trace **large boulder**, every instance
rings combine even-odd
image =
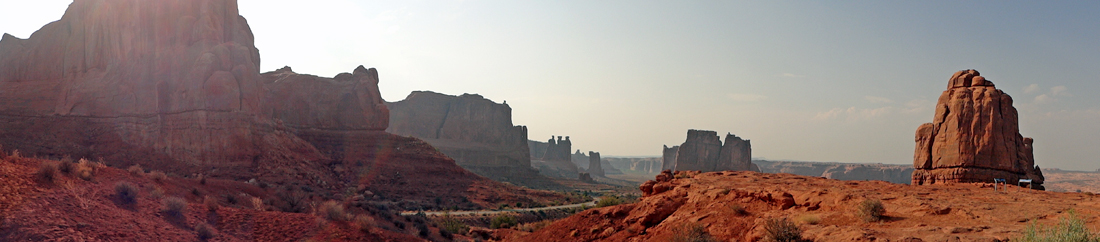
[[[994,178],[1003,178],[1014,184],[1018,179],[1032,179],[1034,184],[1041,188],[1043,178],[1039,169],[1034,163],[1031,139],[1023,137],[1019,132],[1017,113],[1012,98],[974,70],[964,70],[955,73],[949,81],[949,88],[942,93],[937,103],[935,116],[933,122],[921,125],[917,130],[915,137],[916,143],[912,184],[929,184],[947,182],[992,182]]]

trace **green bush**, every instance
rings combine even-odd
[[[768,219],[765,223],[765,241],[782,242],[793,242],[804,241],[801,234],[803,232],[794,223],[785,218],[780,219]]]
[[[860,203],[857,212],[857,216],[861,219],[867,222],[874,222],[882,220],[885,216],[885,209],[881,201],[877,200],[869,199]]]
[[[717,240],[707,232],[705,227],[700,224],[688,224],[681,227],[674,229],[674,234],[671,241],[676,242],[717,242]]]
[[[445,214],[437,223],[441,229],[450,233],[455,234],[465,234],[469,230],[469,226],[460,220],[453,217],[449,214]]]
[[[501,214],[491,219],[490,224],[490,229],[509,228],[514,226],[518,223],[516,218],[510,215],[505,214]]]
[[[616,196],[605,196],[600,199],[600,200],[596,205],[596,207],[602,207],[613,206],[618,205],[623,203],[623,200]]]
[[[1100,237],[1090,233],[1085,225],[1085,221],[1077,217],[1075,210],[1070,210],[1067,216],[1060,219],[1056,226],[1049,228],[1045,228],[1033,222],[1029,224],[1022,237],[1012,240],[1019,242],[1089,242],[1100,241]]]

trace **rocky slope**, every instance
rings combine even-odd
[[[284,199],[275,187],[266,188],[246,183],[212,178],[203,180],[168,176],[162,178],[141,172],[134,173],[91,163],[91,173],[86,180],[75,174],[58,173],[52,180],[41,179],[35,172],[42,163],[59,163],[55,161],[13,157],[0,158],[0,199],[0,217],[4,221],[0,226],[0,241],[199,241],[199,224],[207,224],[213,232],[210,241],[289,241],[310,240],[345,241],[427,241],[399,228],[395,223],[404,223],[404,219],[391,215],[397,211],[365,212],[350,201],[348,212],[354,212],[370,223],[358,223],[354,221],[328,221],[321,214],[280,212],[275,210]],[[181,215],[176,216],[163,211],[165,200],[171,197],[182,198],[185,203]],[[135,190],[133,203],[123,202],[116,187],[121,183],[131,184]],[[209,210],[204,201],[204,197],[212,197],[210,204],[217,204],[217,210]],[[322,202],[314,199],[303,198],[307,202]]]
[[[1015,187],[1006,192],[993,190],[988,184],[961,183],[918,186],[895,184],[879,181],[848,181],[784,174],[773,174],[739,171],[698,173],[698,172],[663,173],[639,188],[646,194],[636,203],[592,209],[558,221],[530,234],[518,233],[506,241],[670,241],[691,236],[693,226],[719,241],[760,241],[766,234],[764,228],[767,220],[785,218],[795,222],[803,237],[815,241],[1003,241],[1020,236],[1030,223],[1050,225],[1065,217],[1071,208],[1087,223],[1087,228],[1094,231],[1100,227],[1100,196],[1081,193],[1062,193],[1030,190]],[[865,222],[857,216],[858,205],[868,199],[881,201],[885,208],[885,218],[879,222]]]
[[[964,70],[955,73],[949,80],[948,89],[942,93],[936,105],[936,113],[932,123],[923,124],[916,130],[914,160],[915,169],[912,179],[912,184],[930,184],[940,182],[988,182],[996,178],[1008,179],[1011,184],[1020,179],[1031,179],[1041,190],[1043,181],[1042,171],[1035,164],[1033,153],[1033,140],[1022,136],[1019,132],[1017,113],[1012,98],[983,77],[975,70]]]

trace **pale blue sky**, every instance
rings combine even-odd
[[[478,93],[497,102],[507,100],[513,109],[513,122],[528,126],[532,140],[545,140],[551,135],[571,135],[575,149],[599,151],[606,156],[659,155],[661,146],[683,143],[687,128],[732,132],[753,142],[754,157],[815,161],[911,163],[916,126],[932,120],[934,104],[954,71],[975,68],[1016,100],[1023,136],[1034,137],[1037,165],[1087,171],[1100,168],[1100,99],[1100,27],[1100,2],[915,1],[865,1],[833,2],[809,1],[436,1],[328,1],[240,0],[240,10],[255,32],[264,72],[288,65],[298,72],[331,77],[360,65],[379,68],[383,98],[389,101],[400,101],[412,90],[430,90],[449,94]],[[0,0],[0,30],[24,38],[42,25],[59,18],[70,1],[49,0],[25,1]]]

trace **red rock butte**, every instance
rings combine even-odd
[[[980,75],[977,70],[963,70],[955,73],[949,81],[948,88],[938,99],[935,116],[933,122],[924,124],[917,129],[915,137],[916,143],[912,184],[917,185],[941,183],[978,182],[990,183],[997,179],[1006,179],[1007,183],[1014,184],[1021,179],[1031,179],[1034,188],[1041,189],[1044,178],[1039,167],[1034,164],[1033,139],[1024,137],[1019,133],[1018,116],[1011,97],[995,87],[993,83]]]

